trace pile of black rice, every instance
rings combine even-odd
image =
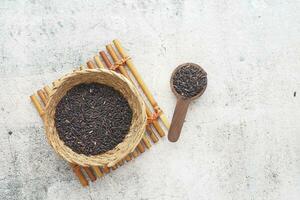
[[[111,87],[102,84],[94,83],[87,84],[81,84],[74,87],[67,92],[65,96],[61,99],[56,108],[55,119],[56,128],[60,139],[75,152],[79,154],[90,155],[97,155],[111,150],[116,146],[123,141],[129,130],[131,125],[132,115],[132,111],[127,101],[120,92]]]

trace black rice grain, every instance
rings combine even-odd
[[[191,64],[187,64],[187,65],[180,67],[175,73],[173,77],[173,85],[176,92],[180,95],[188,98],[196,96],[198,94],[206,87],[207,83],[207,76],[205,72],[200,68]]]
[[[55,116],[55,124],[60,139],[75,152],[79,154],[90,155],[97,155],[113,149],[117,145],[123,141],[129,130],[132,118],[132,111],[126,99],[122,95],[122,94],[111,87],[102,84],[94,83],[89,84],[81,84],[76,86],[69,90],[66,94],[60,101],[57,106]]]

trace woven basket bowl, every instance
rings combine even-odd
[[[122,75],[116,73],[110,70],[101,69],[87,69],[85,70],[76,71],[63,77],[56,82],[46,107],[45,118],[44,116],[46,131],[46,135],[49,143],[59,155],[69,162],[81,165],[82,166],[106,166],[111,167],[117,163],[134,150],[144,135],[147,118],[146,117],[145,105],[135,86],[127,79]],[[128,133],[122,142],[120,143],[113,149],[101,154],[88,156],[74,152],[72,149],[65,145],[63,141],[60,139],[55,126],[55,114],[57,105],[66,92],[76,85],[83,83],[92,83],[92,82],[104,84],[112,87],[121,93],[127,100],[133,112],[131,125]]]

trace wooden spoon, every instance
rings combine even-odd
[[[170,128],[168,134],[168,140],[172,142],[176,142],[178,139],[180,135],[183,124],[185,120],[186,115],[190,102],[201,96],[204,92],[207,86],[207,81],[206,76],[207,78],[207,74],[199,65],[192,63],[186,63],[181,65],[180,65],[173,71],[170,82],[171,88],[173,92],[177,98],[177,101],[172,120]],[[189,97],[184,96],[178,93],[175,88],[173,80],[175,75],[177,71],[184,67],[188,67],[186,66],[191,66],[196,67],[200,69],[202,74],[201,75],[202,78],[205,77],[205,81],[203,82],[203,86],[198,92],[195,96]]]

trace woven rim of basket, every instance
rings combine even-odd
[[[135,149],[142,138],[144,133],[147,120],[144,102],[135,86],[126,78],[122,75],[110,70],[102,69],[85,69],[87,70],[82,70],[71,73],[64,76],[56,82],[52,92],[51,92],[49,100],[46,106],[45,119],[46,135],[49,143],[59,155],[69,162],[78,164],[84,166],[106,166],[110,167],[116,164]],[[117,145],[114,149],[98,155],[88,156],[74,152],[67,146],[64,143],[59,137],[55,125],[55,113],[57,104],[70,88],[81,83],[91,83],[93,82],[101,83],[112,87],[123,94],[123,95],[127,100],[133,112],[131,125],[128,133],[122,142]]]

